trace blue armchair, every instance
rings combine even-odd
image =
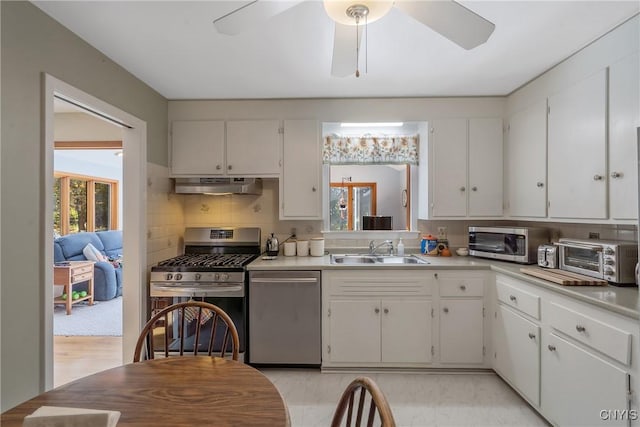
[[[82,250],[90,243],[102,253],[110,258],[122,258],[122,231],[118,230],[97,232],[82,232],[59,237],[54,240],[54,262],[86,260]],[[94,299],[100,301],[109,300],[122,295],[122,268],[110,262],[99,261],[94,264]],[[73,287],[85,291],[87,285],[81,284]]]

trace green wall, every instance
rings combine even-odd
[[[147,161],[167,166],[167,100],[159,94],[27,1],[1,1],[1,77],[0,214],[2,235],[0,251],[0,387],[1,409],[3,411],[44,391],[43,352],[43,276],[45,269],[42,258],[43,226],[46,219],[41,209],[48,191],[43,186],[43,160],[42,73],[47,73],[147,122]]]

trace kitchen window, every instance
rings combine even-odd
[[[62,235],[87,231],[104,231],[118,228],[117,202],[118,198],[118,182],[98,177],[84,176],[65,173],[54,173],[54,209],[53,216],[55,233]]]

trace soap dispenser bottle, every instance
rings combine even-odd
[[[400,256],[404,256],[404,244],[402,240],[402,238],[400,238],[397,247],[397,255]]]

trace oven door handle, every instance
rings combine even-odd
[[[224,293],[232,291],[242,291],[244,285],[240,284],[231,286],[222,286],[218,285],[210,286],[206,286],[201,285],[195,286],[186,286],[164,285],[159,285],[155,284],[151,286],[153,289],[169,291],[188,292],[195,292],[202,293],[200,292],[215,293]]]
[[[602,246],[598,246],[579,243],[568,243],[556,242],[553,244],[560,246],[570,248],[576,248],[590,250],[596,252],[602,252],[603,250]]]

